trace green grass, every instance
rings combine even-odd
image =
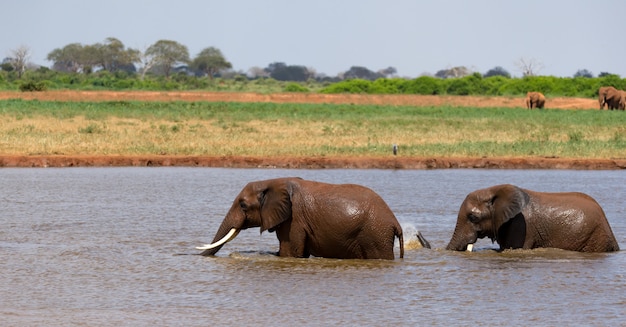
[[[518,108],[423,107],[365,105],[183,102],[52,102],[17,100],[0,100],[0,118],[5,124],[0,130],[0,153],[11,154],[138,154],[300,156],[383,156],[389,154],[392,144],[398,144],[400,156],[489,157],[508,157],[626,158],[626,113],[618,111],[580,110],[529,110]]]

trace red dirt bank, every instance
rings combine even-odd
[[[574,169],[597,170],[626,169],[626,159],[583,159],[549,158],[428,158],[395,156],[383,157],[244,157],[223,156],[219,157],[153,155],[139,156],[121,156],[117,155],[89,156],[85,155],[67,156],[52,155],[48,156],[0,155],[0,167],[78,167],[101,166],[182,166],[205,167],[260,168],[304,168],[311,169],[334,168],[425,169],[469,168],[510,169]],[[43,101],[213,101],[306,103],[334,103],[439,106],[439,105],[489,107],[523,107],[523,98],[501,97],[438,96],[402,95],[336,95],[287,93],[283,94],[270,94],[215,92],[161,92],[127,91],[118,92],[104,91],[58,91],[36,92],[6,92],[0,92],[0,99],[20,98],[28,100],[35,99]],[[593,99],[567,98],[547,99],[546,107],[557,109],[597,109],[597,101]]]
[[[287,168],[310,169],[338,168],[413,169],[485,168],[490,169],[566,169],[589,170],[609,170],[626,169],[626,159],[576,159],[554,158],[442,158],[391,157],[384,158],[376,157],[249,157],[224,156],[220,157],[155,155],[151,156],[61,156],[56,155],[46,156],[31,156],[5,155],[0,157],[0,167],[48,167],[137,166],[156,166],[217,167],[240,168]]]

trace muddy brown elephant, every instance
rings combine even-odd
[[[478,238],[488,237],[499,244],[500,250],[513,249],[554,248],[583,252],[607,252],[620,250],[618,244],[601,207],[593,198],[585,194],[576,192],[562,193],[548,193],[532,191],[508,184],[504,184],[474,191],[468,194],[459,210],[456,226],[447,249],[460,251],[471,250]]]
[[[537,108],[541,109],[544,108],[545,102],[546,101],[545,97],[542,93],[538,92],[527,92],[526,99],[525,98],[526,107],[529,109]]]
[[[598,99],[600,110],[604,109],[605,104],[609,110],[617,109],[622,110],[626,109],[626,91],[619,90],[612,86],[607,86],[605,87],[600,87],[598,93]]]
[[[372,190],[363,186],[352,184],[331,184],[294,178],[279,178],[248,183],[237,196],[217,231],[212,243],[196,248],[204,251],[199,254],[206,256],[216,254],[223,245],[231,240],[243,229],[260,226],[260,231],[275,232],[279,242],[278,255],[284,257],[307,257],[311,256],[346,259],[394,259],[394,240],[398,236],[400,249],[399,258],[404,256],[404,243],[402,229],[395,216],[382,198]]]

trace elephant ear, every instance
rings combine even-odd
[[[259,193],[260,212],[261,222],[261,233],[266,230],[273,232],[276,227],[287,220],[291,219],[292,215],[292,204],[291,199],[293,186],[288,179],[270,180],[263,189]]]
[[[496,189],[491,200],[493,207],[493,223],[494,235],[497,236],[497,230],[506,222],[522,212],[523,209],[529,201],[529,197],[528,194],[518,187],[510,184],[507,184],[496,187]]]

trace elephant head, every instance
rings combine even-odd
[[[520,214],[529,201],[529,196],[521,189],[513,185],[505,184],[475,191],[469,194],[462,203],[459,211],[456,226],[452,237],[446,248],[449,250],[455,250],[460,251],[467,250],[471,251],[474,243],[480,238],[488,237],[493,241],[498,241],[498,237],[500,228]]]
[[[234,239],[241,230],[253,227],[260,227],[262,232],[268,230],[272,232],[274,227],[291,218],[291,195],[292,189],[288,178],[277,179],[264,181],[251,182],[246,185],[235,199],[231,207],[219,228],[211,244],[197,248],[204,251],[200,254],[204,256],[213,255],[219,251],[224,244]]]

